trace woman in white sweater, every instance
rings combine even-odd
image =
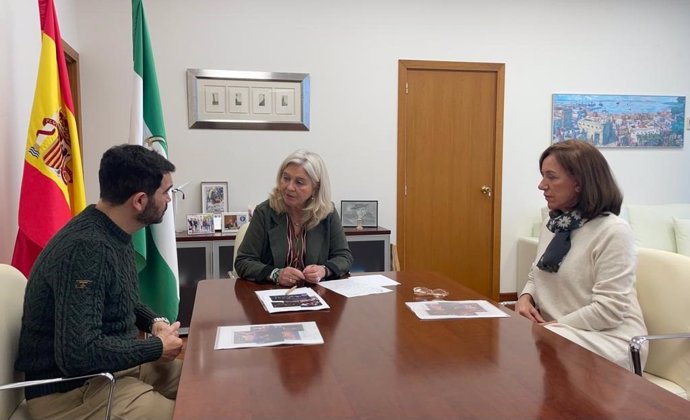
[[[603,155],[593,146],[585,142],[572,140],[551,145],[542,154],[539,161],[542,178],[538,188],[543,191],[551,215],[541,233],[535,262],[532,266],[527,283],[516,304],[516,311],[523,316],[596,353],[624,367],[629,368],[628,341],[633,337],[647,333],[635,289],[636,252],[633,233],[627,222],[619,217],[623,197]],[[642,353],[643,366],[647,353],[645,347]]]

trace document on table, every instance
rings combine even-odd
[[[392,292],[392,290],[383,286],[396,286],[400,283],[382,275],[365,275],[363,276],[354,276],[346,279],[321,282],[318,284],[325,288],[347,297],[352,297]]]
[[[214,348],[216,350],[255,347],[262,347],[279,345],[312,344],[323,344],[324,342],[316,323],[312,322],[288,323],[266,324],[235,326],[224,326],[218,327]]]
[[[441,319],[464,318],[479,318],[502,317],[508,317],[510,316],[487,301],[483,300],[450,301],[436,300],[430,301],[406,302],[406,305],[421,319]]]
[[[274,289],[257,291],[255,292],[261,303],[269,313],[311,310],[318,310],[331,308],[312,288],[306,287],[292,289]]]

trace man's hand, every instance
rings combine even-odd
[[[177,321],[171,325],[168,325],[162,321],[155,324],[151,330],[156,331],[152,333],[161,340],[163,344],[163,352],[160,358],[160,360],[168,362],[173,360],[181,353],[183,346],[183,340],[179,338],[179,332],[180,322]]]
[[[544,323],[546,322],[542,317],[538,310],[534,306],[532,303],[532,296],[528,294],[523,294],[517,301],[515,307],[516,312],[532,321],[536,323]]]
[[[151,335],[156,336],[158,336],[160,331],[161,331],[170,326],[171,325],[164,321],[158,321],[151,325]]]

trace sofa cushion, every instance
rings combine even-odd
[[[673,217],[674,225],[674,229],[677,247],[677,252],[683,255],[690,256],[690,219],[682,219]]]
[[[666,205],[628,205],[627,210],[629,221],[635,235],[636,245],[639,247],[645,247],[659,249],[677,253],[676,238],[673,217],[690,219],[690,204],[668,204]]]

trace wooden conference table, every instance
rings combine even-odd
[[[175,410],[175,419],[224,418],[618,418],[681,418],[690,416],[690,403],[537,325],[508,310],[509,318],[437,320],[420,321],[404,303],[416,300],[411,289],[415,286],[447,289],[450,293],[446,300],[483,299],[480,295],[438,274],[425,272],[390,272],[385,275],[401,283],[392,293],[348,298],[316,286],[332,309],[323,311],[270,314],[263,309],[253,291],[273,287],[240,280],[206,280],[199,283]],[[217,326],[315,321],[324,339],[323,345],[213,350]]]

